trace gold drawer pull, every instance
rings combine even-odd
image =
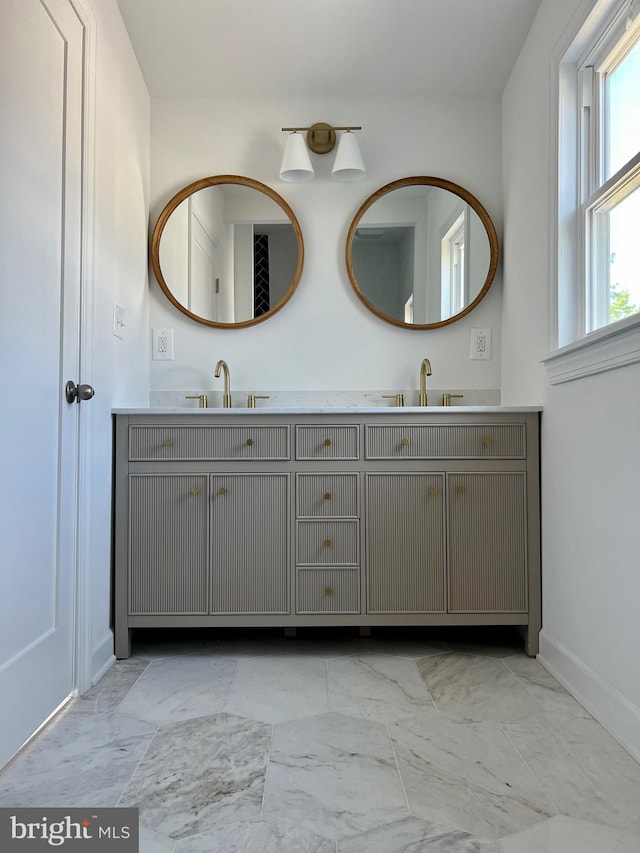
[[[325,596],[329,596],[333,595],[333,590],[331,587],[327,587],[324,591]]]
[[[326,548],[328,548],[332,546],[332,541],[329,539],[325,539],[323,543],[323,547]]]
[[[323,498],[326,502],[327,501],[332,499],[332,495],[330,492],[326,492],[325,494],[324,492]]]
[[[223,496],[227,494],[227,490],[225,487],[221,487],[218,491],[218,495]]]
[[[191,489],[191,494],[194,496],[196,496],[200,494],[200,489],[197,487],[195,487]]]
[[[464,494],[465,492],[465,487],[461,485],[458,485],[456,488],[456,493],[459,494]]]
[[[246,445],[248,446],[252,446],[254,444],[254,440],[252,438],[248,438],[246,441]]]
[[[488,437],[484,437],[482,442],[484,446],[489,446],[492,444],[493,440],[492,438]]]
[[[172,442],[173,443],[171,438],[165,438],[163,443],[165,447],[169,447],[172,446]]]
[[[401,440],[401,445],[406,447],[410,445],[410,439],[406,437]]]
[[[327,438],[325,438],[323,443],[325,447],[328,447],[332,445],[331,439]]]
[[[437,495],[438,491],[438,488],[434,486],[433,486],[429,488],[429,494],[432,495]]]

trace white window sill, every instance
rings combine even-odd
[[[640,313],[595,331],[586,336],[551,353],[543,360],[549,381],[553,385],[559,384],[619,368],[634,363],[640,362]]]

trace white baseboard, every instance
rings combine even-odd
[[[548,670],[631,755],[635,759],[640,762],[640,708],[633,703],[554,637],[544,628],[540,634],[540,653],[537,658]]]
[[[114,648],[114,638],[113,633],[109,628],[92,647],[91,656],[91,684],[95,684],[106,672],[115,661]]]

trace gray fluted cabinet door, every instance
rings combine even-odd
[[[211,475],[211,613],[248,614],[280,614],[290,612],[289,595],[290,564],[289,547],[289,474],[237,474]]]
[[[366,475],[367,532],[367,561],[368,613],[432,613],[446,611],[445,588],[445,541],[444,474],[394,473],[371,473]]]
[[[526,500],[526,474],[522,472],[503,473],[460,473],[448,475],[449,551],[449,612],[527,612],[527,595]]]
[[[208,610],[208,476],[198,474],[134,474],[129,477],[130,501],[130,525],[129,614],[206,614]]]

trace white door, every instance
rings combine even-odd
[[[3,349],[0,364],[0,392],[2,396],[0,467],[0,761],[1,766],[70,694],[74,687],[74,656],[78,435],[80,406],[66,403],[64,389],[67,380],[79,381],[83,28],[68,0],[2,0],[0,7],[0,111],[3,127],[0,142],[0,333]]]
[[[218,287],[217,252],[217,245],[198,217],[197,213],[190,204],[190,244],[189,267],[189,309],[198,316],[215,321],[219,320],[217,291]]]

